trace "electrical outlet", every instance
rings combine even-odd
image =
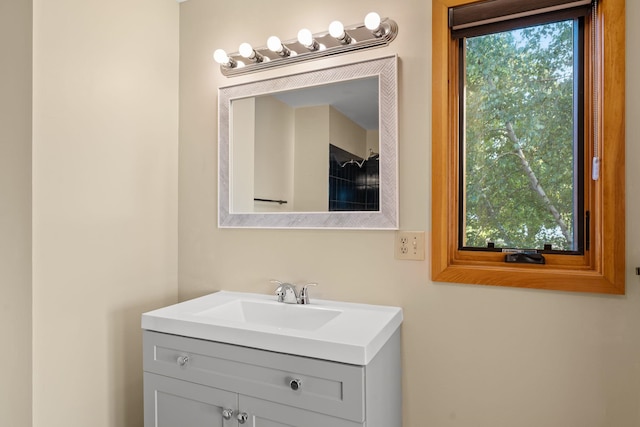
[[[396,231],[395,248],[395,258],[401,260],[425,260],[425,231]]]

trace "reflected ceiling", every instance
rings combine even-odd
[[[328,85],[316,86],[285,92],[273,94],[274,97],[294,108],[318,105],[330,105],[366,130],[379,130],[379,111],[378,106],[379,94],[377,77],[363,79],[351,80],[343,82],[332,83]]]

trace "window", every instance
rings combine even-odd
[[[624,0],[601,0],[594,7],[589,0],[542,0],[535,3],[510,0],[481,1],[434,0],[433,5],[432,280],[440,281],[621,294],[624,290]],[[506,262],[514,251],[523,255],[509,258],[529,262]],[[544,257],[544,265],[530,262]]]

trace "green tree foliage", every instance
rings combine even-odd
[[[489,241],[499,247],[540,248],[551,243],[554,249],[573,250],[574,206],[574,21],[565,21],[466,39],[465,126],[465,247],[485,247]]]

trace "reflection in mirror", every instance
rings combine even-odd
[[[368,148],[369,152],[365,159],[359,157],[332,144],[330,149],[329,198],[329,211],[379,211],[379,154],[374,152],[372,148]]]
[[[219,96],[220,133],[219,148],[219,227],[385,228],[397,228],[397,177],[396,60],[395,56],[350,65],[220,89]]]
[[[365,172],[373,173],[372,163],[366,160],[379,150],[378,77],[370,77],[259,96],[232,100],[231,105],[233,123],[231,142],[232,158],[237,159],[233,169],[232,184],[232,212],[320,212],[338,210],[379,210],[365,203],[367,188]],[[253,156],[253,165],[248,161]]]

